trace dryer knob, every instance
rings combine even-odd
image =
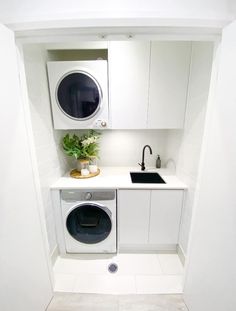
[[[101,124],[102,127],[106,127],[107,125],[106,121],[102,121]]]
[[[88,200],[90,200],[92,197],[92,193],[88,192],[85,194],[85,199]]]

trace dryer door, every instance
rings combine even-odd
[[[84,71],[73,71],[63,76],[60,80],[57,86],[56,91],[56,97],[57,103],[62,112],[67,116],[73,119],[78,120],[86,120],[91,118],[96,115],[96,114],[100,108],[101,103],[102,93],[101,89],[98,83],[94,77],[88,73]]]
[[[105,207],[101,205],[93,203],[84,203],[75,207],[69,214],[66,221],[66,226],[69,233],[73,238],[82,243],[89,244],[93,244],[98,243],[106,239],[109,235],[112,229],[111,212]]]

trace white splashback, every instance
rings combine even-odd
[[[101,131],[100,144],[99,160],[98,161],[99,166],[130,166],[139,168],[138,163],[141,163],[143,147],[147,144],[151,146],[153,152],[151,156],[148,149],[145,152],[145,161],[146,167],[149,166],[155,167],[156,160],[157,154],[161,155],[163,165],[166,161],[165,148],[166,140],[168,132],[167,130],[104,130],[106,131]],[[76,135],[81,135],[85,131],[81,131],[60,131],[61,139],[67,132],[78,134]],[[68,165],[75,165],[75,161],[71,161],[67,156]]]
[[[141,163],[142,155],[142,150],[145,145],[150,145],[152,149],[152,154],[151,156],[147,148],[145,154],[145,162],[146,166],[155,166],[156,159],[158,154],[160,154],[164,164],[166,158],[164,154],[165,150],[165,144],[167,135],[167,131],[163,130],[120,130],[114,131],[105,131],[101,140],[100,151],[100,158],[99,162],[101,166],[135,166],[139,167],[137,163]]]

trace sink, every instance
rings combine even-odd
[[[165,182],[160,175],[156,172],[130,172],[130,176],[131,176],[132,183],[165,183]]]

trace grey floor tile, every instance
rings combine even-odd
[[[119,296],[119,311],[187,311],[187,309],[184,303],[181,295],[131,295],[129,296]]]
[[[181,295],[111,295],[89,294],[65,293],[56,293],[47,311],[188,311],[184,303]]]
[[[116,296],[108,295],[85,294],[69,293],[56,293],[54,297],[47,310],[48,311],[118,311],[119,309],[118,300]]]

